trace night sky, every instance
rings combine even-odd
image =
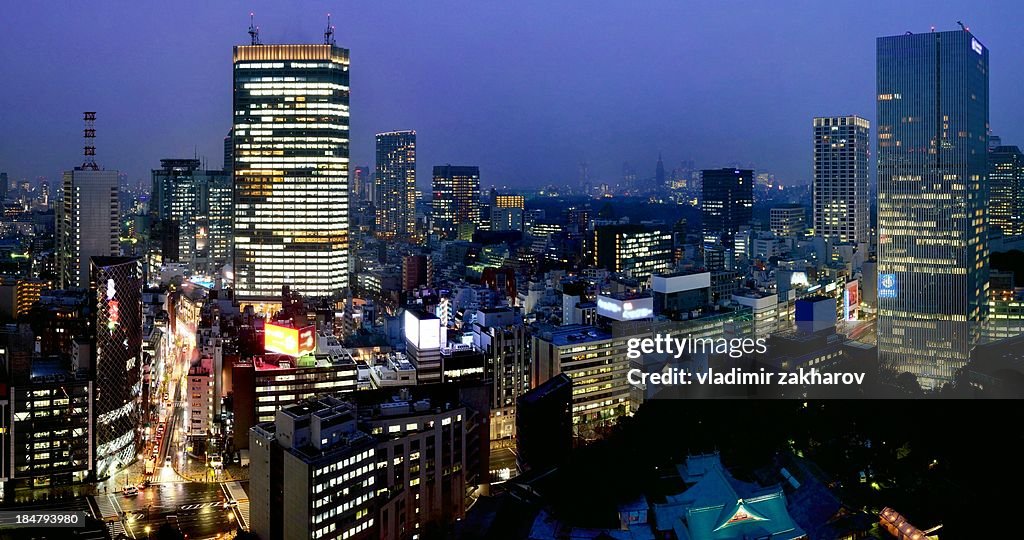
[[[338,45],[351,50],[352,165],[373,165],[373,133],[386,130],[415,129],[418,133],[420,186],[428,185],[432,164],[480,165],[483,185],[530,186],[577,183],[579,162],[589,162],[593,181],[617,181],[627,160],[641,177],[651,176],[660,150],[670,171],[684,159],[694,159],[698,167],[749,165],[772,171],[786,183],[808,182],[811,174],[811,118],[816,115],[858,114],[874,120],[875,37],[913,31],[954,30],[961,19],[991,51],[991,126],[1006,144],[1024,145],[1024,37],[1019,24],[1024,6],[1018,2],[860,1],[856,2],[522,1],[207,2],[6,2],[0,20],[0,169],[16,179],[44,176],[56,181],[61,171],[81,163],[81,110],[98,110],[97,162],[146,182],[161,158],[205,156],[211,169],[222,165],[222,143],[231,123],[231,46],[247,43],[248,12],[254,10],[264,43],[321,42],[328,11],[333,14]]]

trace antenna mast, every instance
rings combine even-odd
[[[250,12],[250,23],[248,31],[251,41],[251,45],[260,45],[259,32],[259,28],[254,23],[254,12]]]
[[[84,142],[84,161],[81,168],[84,170],[100,170],[95,161],[95,129],[94,124],[96,116],[96,111],[84,112],[84,128],[83,132]]]
[[[331,23],[331,15],[329,12],[327,15],[327,26],[324,33],[324,43],[330,45],[335,45],[334,34],[334,27]]]

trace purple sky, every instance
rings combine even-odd
[[[321,41],[327,11],[333,14],[339,45],[352,50],[352,164],[373,166],[373,133],[384,130],[417,129],[421,186],[435,164],[479,164],[484,185],[528,186],[577,183],[579,162],[588,162],[593,180],[617,181],[626,160],[643,176],[652,176],[659,150],[670,170],[683,159],[694,159],[699,167],[729,166],[735,162],[769,170],[788,182],[807,182],[811,173],[811,118],[816,115],[857,114],[874,120],[875,38],[882,35],[955,29],[960,19],[991,49],[991,126],[1006,144],[1024,144],[1024,34],[1015,22],[1024,12],[1019,2],[856,1],[838,2],[527,1],[249,2],[174,1],[170,2],[13,2],[5,4],[0,22],[0,169],[15,179],[49,176],[81,163],[81,110],[98,110],[97,162],[146,181],[161,157],[207,156],[211,169],[221,166],[222,142],[231,122],[231,45],[246,43],[249,11],[255,11],[264,43]]]

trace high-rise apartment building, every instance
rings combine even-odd
[[[454,166],[449,164],[433,167],[433,203],[432,232],[443,238],[454,238],[461,224],[477,224],[480,219],[480,177],[479,168],[475,166]]]
[[[723,168],[702,171],[702,208],[704,244],[720,243],[729,248],[734,247],[734,237],[741,227],[748,225],[752,218],[753,196],[753,170]]]
[[[666,272],[671,269],[673,262],[673,246],[671,229],[665,228],[652,228],[641,225],[623,224],[599,226],[595,229],[594,236],[593,263],[597,266],[611,271],[624,273],[635,279],[646,280],[653,274]]]
[[[869,242],[869,163],[870,125],[867,120],[856,116],[841,116],[837,117],[818,117],[813,120],[814,140],[813,227],[816,236],[859,244]]]
[[[416,134],[414,130],[379,133],[376,136],[376,161],[375,190],[376,228],[378,235],[388,238],[396,236],[406,236],[415,233],[416,150]]]
[[[877,39],[878,198],[878,345],[881,370],[890,380],[904,373],[913,374],[924,389],[931,389],[953,380],[956,371],[967,362],[985,321],[988,280],[988,79],[988,51],[968,30],[887,36]]]
[[[234,228],[235,251],[234,266],[236,296],[246,303],[275,302],[285,284],[308,297],[330,297],[348,286],[349,215],[348,196],[349,132],[349,52],[332,44],[256,45],[234,47],[233,169],[235,189]]]
[[[1024,155],[1017,146],[997,146],[989,152],[989,205],[990,227],[1001,231],[1004,236],[1017,236],[1024,235]]]

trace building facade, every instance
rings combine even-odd
[[[485,379],[491,383],[490,434],[491,441],[515,438],[516,399],[530,389],[530,367],[532,338],[520,311],[508,307],[479,310],[472,328],[474,345],[483,352],[485,359]]]
[[[94,362],[96,399],[95,404],[95,448],[96,474],[98,478],[106,478],[135,460],[139,449],[142,412],[142,349],[143,333],[142,289],[143,285],[141,259],[122,257],[92,257],[91,262],[91,293],[96,306]]]
[[[773,234],[779,237],[788,237],[802,235],[806,229],[806,215],[804,207],[798,204],[788,204],[770,208],[770,229]]]
[[[63,199],[57,210],[56,242],[58,273],[60,280],[60,288],[89,288],[89,259],[95,256],[115,256],[119,254],[119,241],[120,219],[118,171],[90,169],[80,167],[63,173]]]
[[[740,228],[749,224],[753,215],[754,201],[754,171],[743,169],[706,169],[701,174],[701,212],[703,220],[705,244],[721,244],[729,248],[733,247],[733,240]]]
[[[455,238],[461,224],[478,224],[480,220],[480,177],[479,168],[475,166],[454,166],[449,164],[433,167],[432,233],[447,239]]]
[[[673,245],[671,229],[653,228],[637,225],[624,224],[599,226],[594,230],[594,240],[593,261],[595,265],[613,272],[624,273],[637,280],[646,280],[653,274],[670,271],[673,263]]]
[[[869,242],[869,177],[870,125],[868,120],[855,116],[819,117],[813,119],[814,140],[813,226],[815,235],[844,242],[865,243]]]
[[[235,248],[234,269],[236,297],[249,303],[272,302],[286,285],[308,297],[329,297],[348,287],[349,231],[348,182],[349,148],[349,51],[329,44],[314,45],[255,45],[234,47],[234,80],[233,171],[235,188],[234,231]]]
[[[1024,155],[1017,146],[998,146],[989,153],[989,204],[990,226],[993,231],[998,230],[1005,236],[1024,236]]]
[[[378,235],[387,238],[413,235],[416,229],[415,202],[416,198],[416,132],[411,130],[380,133],[376,134],[376,163],[375,186],[376,230]]]
[[[878,175],[878,346],[881,369],[890,379],[905,373],[913,374],[924,389],[931,389],[953,380],[956,370],[965,365],[976,342],[987,312],[988,264],[987,164],[988,144],[988,50],[969,32],[965,30],[881,37],[877,42],[877,107],[879,150]]]

